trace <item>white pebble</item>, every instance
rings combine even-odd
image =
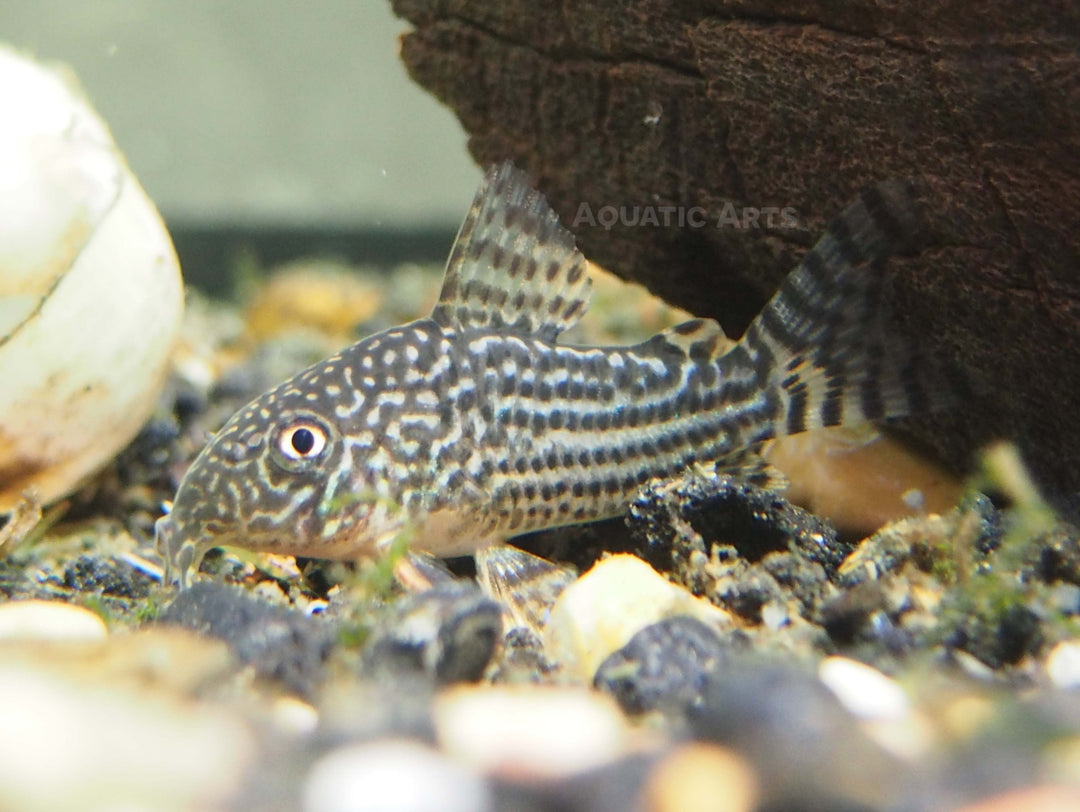
[[[935,741],[933,727],[924,716],[914,711],[905,692],[897,682],[873,668],[862,663],[843,657],[829,657],[819,665],[819,677],[850,713],[858,718],[863,731],[882,748],[898,758],[914,763],[925,757]]]
[[[26,600],[10,602],[0,605],[0,641],[19,641],[94,642],[106,639],[108,634],[106,625],[98,615],[82,607],[57,601]]]
[[[818,677],[840,701],[849,712],[863,720],[886,721],[901,720],[909,714],[910,708],[908,698],[899,684],[881,672],[863,663],[843,657],[828,657],[819,664]]]
[[[627,749],[628,729],[622,713],[610,698],[587,689],[529,685],[462,687],[448,690],[436,699],[434,714],[437,736],[443,749],[450,755],[487,773],[517,776],[557,777],[596,767],[618,758]]]
[[[315,763],[305,782],[302,807],[307,812],[482,812],[493,808],[491,792],[483,779],[419,742],[404,740],[383,740],[343,746],[324,756]]]
[[[314,732],[318,725],[319,718],[318,711],[308,703],[291,696],[283,696],[275,700],[271,709],[271,718],[278,730],[298,736],[308,735]]]
[[[785,626],[790,625],[790,616],[786,606],[782,603],[778,601],[769,601],[761,608],[761,617],[763,625],[770,630],[776,631]]]
[[[1080,687],[1080,640],[1072,640],[1059,643],[1052,650],[1046,659],[1046,669],[1051,682],[1057,687],[1063,689],[1072,689]]]

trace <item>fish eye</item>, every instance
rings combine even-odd
[[[276,446],[285,461],[300,462],[317,459],[324,451],[328,442],[328,435],[327,430],[317,423],[309,420],[303,420],[286,426],[278,435]]]

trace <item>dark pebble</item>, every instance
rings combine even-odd
[[[209,393],[209,397],[211,401],[241,399],[252,397],[264,391],[262,387],[266,382],[250,364],[235,366],[225,370],[215,383]]]
[[[1048,583],[1059,581],[1080,586],[1080,531],[1071,525],[1061,524],[1045,535],[1040,541],[1040,550],[1038,566],[1038,574]]]
[[[957,506],[962,513],[973,512],[977,518],[978,522],[975,529],[975,536],[972,542],[975,551],[982,556],[986,556],[998,549],[1001,545],[1005,528],[1005,523],[1002,512],[997,509],[992,501],[987,495],[976,491],[965,496]]]
[[[980,724],[977,734],[955,742],[945,751],[937,751],[934,756],[916,767],[919,773],[909,785],[909,796],[905,797],[906,809],[951,809],[985,800],[996,794],[1034,786],[1047,780],[1047,753],[1070,745],[1080,722],[1080,694],[1063,691],[1033,694],[1023,699],[998,697],[993,715]],[[1014,804],[1003,804],[1002,809],[1025,808]],[[1029,806],[1032,810],[1042,812],[1043,807]],[[1051,809],[1076,808],[1060,806]]]
[[[754,565],[747,568],[730,583],[718,591],[715,597],[721,605],[752,623],[761,623],[761,608],[771,601],[784,602],[785,594],[778,583],[769,573]]]
[[[942,621],[945,644],[950,648],[962,649],[992,668],[998,669],[1004,666],[1016,664],[1028,654],[1036,654],[1045,640],[1040,619],[1036,613],[1021,603],[1014,603],[1003,608],[988,603],[972,606],[965,602],[949,609]]]
[[[867,581],[850,588],[824,603],[820,608],[818,619],[832,640],[840,644],[849,645],[855,641],[874,615],[887,606],[887,600],[881,584],[877,581]]]
[[[259,675],[279,680],[290,689],[303,696],[311,696],[322,676],[324,662],[330,652],[334,639],[333,627],[326,621],[257,599],[235,588],[214,582],[200,582],[180,592],[158,617],[158,622],[178,625],[226,641],[241,661],[253,667]]]
[[[475,584],[465,581],[451,581],[396,601],[379,621],[376,631],[364,654],[365,668],[380,676],[423,672],[441,684],[477,681],[482,677],[497,648],[502,628],[502,608],[484,595]]]
[[[110,597],[129,599],[146,599],[157,582],[148,574],[119,559],[96,556],[87,554],[78,557],[67,563],[63,570],[62,579],[64,586],[82,593],[98,594]]]
[[[169,463],[173,455],[173,444],[180,435],[180,427],[176,418],[170,413],[163,413],[159,411],[149,419],[123,453],[123,461],[138,464],[153,469],[162,468]]]
[[[500,812],[606,812],[610,810],[633,810],[642,808],[642,791],[651,768],[658,760],[657,753],[630,756],[608,765],[558,780],[542,781],[533,780],[517,782],[506,778],[497,778],[494,782],[494,809]]]
[[[733,545],[743,558],[755,563],[770,552],[781,551],[797,552],[807,560],[821,564],[827,573],[833,573],[853,547],[838,540],[834,528],[823,520],[793,505],[777,493],[728,476],[702,477],[690,474],[675,485],[645,486],[631,505],[628,522],[632,533],[644,542],[649,551],[650,562],[661,569],[670,570],[679,557],[680,527],[688,524],[707,544],[720,543]]]
[[[758,565],[773,577],[778,584],[799,600],[803,608],[808,612],[824,599],[829,584],[824,567],[801,553],[784,551],[772,553],[765,556]]]
[[[659,710],[681,714],[688,708],[699,703],[707,677],[729,658],[733,647],[733,641],[724,641],[713,630],[697,619],[686,616],[675,616],[653,624],[636,633],[625,646],[610,655],[601,663],[594,678],[594,686],[614,697],[626,712],[633,714]],[[736,641],[734,647],[742,648]]]
[[[173,414],[181,424],[186,424],[208,408],[208,400],[205,394],[187,382],[178,382],[174,393],[172,406]]]
[[[699,701],[686,714],[691,732],[697,738],[724,744],[745,756],[764,779],[762,809],[862,809],[887,807],[901,796],[906,776],[896,761],[866,737],[838,701],[812,674],[743,656],[709,675]]]

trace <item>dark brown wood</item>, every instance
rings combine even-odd
[[[788,2],[681,2],[674,0],[532,2],[472,0],[394,0],[395,11],[416,26],[402,41],[402,57],[413,78],[456,112],[470,136],[469,148],[481,166],[508,157],[530,172],[593,260],[699,315],[717,317],[729,333],[737,336],[828,221],[862,186],[896,176],[916,182],[929,226],[918,256],[899,262],[891,283],[901,319],[937,352],[962,364],[983,396],[957,412],[912,425],[915,431],[961,468],[979,444],[997,436],[1016,438],[1045,484],[1080,505],[1080,77],[1080,4],[997,0],[983,4],[914,0],[908,4]],[[794,214],[754,228],[742,215],[768,206]],[[702,213],[691,224],[677,217],[694,207]],[[660,225],[642,224],[650,205]]]

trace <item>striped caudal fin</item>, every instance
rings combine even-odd
[[[911,193],[906,185],[889,183],[869,189],[833,221],[820,241],[810,250],[724,360],[732,379],[753,379],[780,401],[775,418],[759,428],[758,439],[802,432],[809,429],[924,412],[951,401],[951,390],[939,368],[917,352],[913,345],[893,332],[882,294],[883,266],[888,256],[909,247],[918,228]]]

